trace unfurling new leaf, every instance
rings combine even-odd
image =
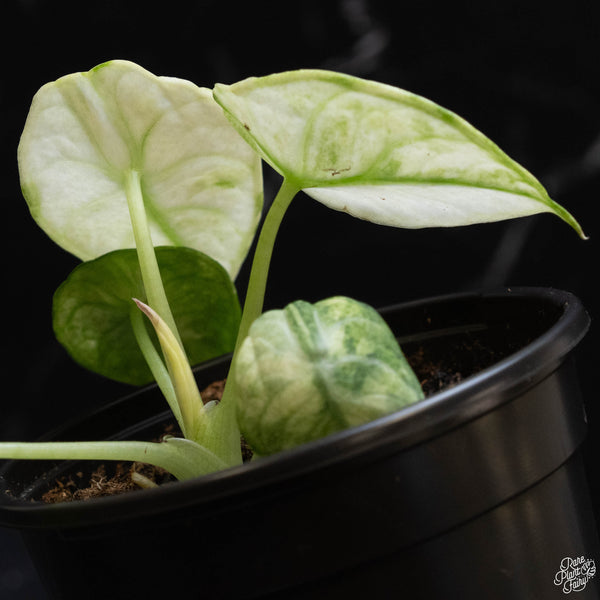
[[[420,385],[387,324],[374,309],[363,303],[344,297],[334,297],[312,305],[302,301],[292,303],[284,309],[266,312],[254,322],[239,352],[233,374],[238,395],[238,415],[241,431],[258,454],[267,455],[385,415],[417,401],[423,397]]]

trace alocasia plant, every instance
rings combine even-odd
[[[82,363],[121,379],[144,380],[149,375],[137,358],[131,376],[99,355],[112,334],[103,321],[105,313],[121,332],[132,326],[128,348],[137,344],[178,419],[185,437],[158,444],[135,442],[101,442],[71,445],[1,444],[0,456],[24,458],[87,458],[140,460],[163,466],[182,479],[239,463],[239,423],[259,454],[272,453],[395,410],[423,396],[391,332],[371,307],[346,298],[334,298],[312,305],[299,301],[280,311],[262,313],[269,265],[279,225],[290,203],[299,190],[330,207],[373,222],[398,227],[456,226],[548,212],[558,215],[584,237],[578,222],[562,207],[554,202],[535,178],[463,119],[430,101],[394,87],[328,71],[300,70],[215,86],[213,94],[180,80],[157,77],[130,63],[114,60],[86,73],[70,75],[42,88],[33,103],[18,152],[24,194],[37,221],[56,241],[85,260],[55,296],[55,321],[58,337]],[[183,348],[194,362],[211,352],[188,341],[197,327],[208,327],[213,316],[236,332],[231,372],[220,405],[203,407]],[[239,328],[231,286],[218,270],[203,280],[215,260],[234,278],[252,240],[260,210],[260,157],[283,176],[283,182],[261,226]],[[162,356],[142,321],[142,313],[126,301],[129,293],[155,328]],[[222,290],[212,309],[199,297],[204,286]],[[127,249],[136,244],[140,274]],[[232,308],[227,314],[210,312],[226,304]],[[153,246],[174,245],[171,251]]]

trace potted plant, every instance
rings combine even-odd
[[[558,215],[584,237],[576,219],[550,199],[539,182],[461,118],[425,99],[385,85],[325,71],[295,71],[215,87],[212,93],[177,79],[156,77],[131,62],[113,61],[44,86],[35,97],[18,150],[22,187],[34,217],[53,239],[84,260],[54,294],[53,317],[58,338],[81,364],[122,381],[158,383],[34,443],[0,443],[0,457],[15,459],[4,468],[1,524],[20,528],[54,596],[77,597],[83,584],[91,597],[106,597],[107,588],[88,584],[98,571],[111,574],[107,585],[122,596],[186,592],[216,598],[324,598],[398,595],[408,589],[412,597],[548,597],[570,589],[597,594],[592,562],[598,542],[577,451],[586,430],[582,407],[573,379],[571,352],[588,328],[588,317],[577,299],[563,291],[526,289],[452,296],[377,311],[350,298],[334,297],[312,304],[301,301],[263,315],[262,300],[277,229],[292,199],[300,190],[331,207],[368,220],[398,227],[452,226],[548,212]],[[140,472],[132,476],[145,491],[88,500],[45,505],[37,499],[60,475],[77,479],[88,459],[152,463],[180,480],[159,485]],[[282,184],[261,225],[242,312],[232,282],[250,245],[261,214],[260,158],[282,175]],[[226,378],[220,401],[203,402],[198,389]],[[424,396],[424,376],[440,385],[460,373],[461,383]],[[240,429],[255,454],[243,465]],[[181,431],[157,441],[170,419]]]

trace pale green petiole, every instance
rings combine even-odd
[[[206,417],[201,424],[201,428],[198,433],[198,441],[208,448],[228,464],[232,466],[241,464],[242,460],[239,425],[237,421],[235,401],[228,400],[226,395],[227,385],[222,398],[218,405],[206,411]]]
[[[126,176],[126,194],[142,277],[149,305],[159,313],[173,333],[181,345],[181,340],[166,295],[162,281],[151,235],[144,203],[140,175],[136,170],[130,170]]]
[[[190,432],[196,430],[196,414],[203,406],[195,383],[190,387],[189,378],[193,379],[169,303],[163,285],[145,209],[140,177],[138,171],[132,170],[127,173],[125,188],[141,273],[149,304],[148,306],[136,300],[136,304],[150,319],[157,332],[166,360],[166,367],[148,336],[144,326],[138,317],[132,315],[132,325],[140,348],[159,386],[176,417],[184,435],[190,438]],[[189,373],[184,375],[185,371],[182,367],[181,355]],[[157,328],[161,322],[160,333]],[[170,357],[166,354],[170,349]]]
[[[262,313],[269,268],[276,237],[283,217],[292,200],[301,189],[299,184],[285,178],[265,218],[258,240],[253,260],[243,312],[236,345],[236,351],[247,335],[252,322]]]
[[[270,263],[277,234],[284,215],[293,199],[300,190],[300,186],[294,182],[284,178],[280,188],[266,216],[260,232],[254,256],[237,340],[231,363],[230,372],[232,371],[240,347],[247,335],[252,324],[262,313]],[[223,395],[222,404],[233,407],[236,395],[234,378],[229,377]],[[238,428],[234,412],[232,409],[231,422]]]
[[[84,460],[107,460],[130,461],[148,463],[164,468],[181,481],[224,468],[228,466],[210,451],[190,440],[171,437],[159,442],[117,441],[69,442],[7,442],[0,444],[0,452],[3,459]]]

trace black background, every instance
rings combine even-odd
[[[591,240],[585,242],[557,218],[548,215],[472,227],[410,231],[372,225],[329,210],[303,195],[297,197],[284,220],[275,250],[266,302],[269,309],[299,298],[312,301],[335,294],[346,294],[378,306],[440,293],[508,285],[539,285],[568,289],[581,298],[594,319],[599,311],[597,284],[598,222],[592,218],[600,187],[600,76],[599,58],[600,3],[532,1],[421,3],[359,0],[231,3],[212,1],[150,3],[134,1],[54,2],[47,0],[9,0],[1,4],[2,74],[0,81],[1,196],[2,222],[2,378],[0,439],[32,439],[76,412],[92,408],[130,389],[99,378],[76,367],[54,340],[50,320],[51,293],[79,261],[53,244],[31,219],[19,189],[15,152],[31,99],[41,85],[68,73],[85,70],[115,57],[134,61],[156,74],[181,77],[210,88],[215,82],[232,83],[245,77],[298,68],[327,68],[385,82],[422,94],[465,117],[541,180],[552,196],[578,218]],[[591,427],[585,449],[595,506],[599,507],[599,480],[594,457],[600,425],[595,386],[598,334],[594,325],[576,355]],[[43,598],[14,533],[0,532],[0,598]],[[268,170],[265,174],[266,200],[271,199],[278,181]],[[245,266],[238,280],[242,292],[248,274]]]

